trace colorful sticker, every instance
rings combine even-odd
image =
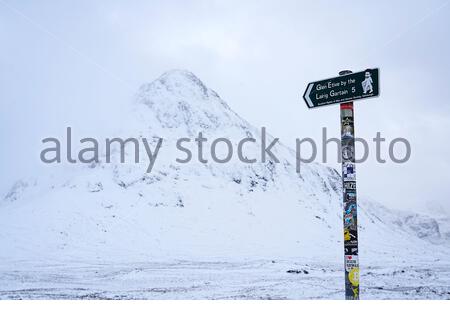
[[[353,287],[352,286],[353,295],[353,299],[358,299],[359,297],[359,287],[357,286]]]
[[[356,213],[357,207],[355,202],[349,202],[345,203],[345,215],[354,215],[352,214]]]
[[[343,119],[348,118],[353,118],[353,110],[351,109],[341,109],[341,112]]]
[[[342,167],[343,177],[344,181],[355,181],[356,179],[355,164],[351,162],[345,162]]]
[[[346,192],[345,195],[344,202],[356,202],[356,193],[354,192]]]
[[[357,240],[357,233],[356,228],[352,228],[351,226],[347,226],[345,227],[344,228],[344,240],[346,243],[346,245],[355,243]],[[346,252],[346,254],[353,255],[353,254],[357,254],[357,251],[353,251],[353,250],[350,252]],[[356,248],[357,250],[357,247]]]
[[[353,128],[350,124],[346,123],[343,123],[342,126],[342,139],[353,138]]]
[[[346,243],[344,248],[345,250],[345,255],[356,255],[358,254],[358,250],[357,243]],[[352,235],[352,232],[350,232],[350,235]]]
[[[344,229],[344,241],[350,241],[351,239],[350,233],[349,229]]]
[[[358,267],[358,256],[356,255],[345,255],[345,267],[347,272],[349,272],[354,268]]]
[[[359,267],[353,267],[349,272],[348,277],[351,284],[356,287],[359,286]]]
[[[348,144],[344,146],[343,145],[342,152],[342,158],[346,161],[354,161],[354,148],[352,145]]]
[[[354,181],[347,181],[345,182],[344,183],[344,189],[349,190],[356,190],[356,182]]]
[[[353,225],[354,225],[354,221],[353,216],[348,216],[350,217],[344,217],[344,227],[349,227]]]

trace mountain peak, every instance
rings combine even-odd
[[[165,128],[182,128],[189,132],[198,132],[199,130],[212,129],[212,130],[231,126],[240,128],[248,126],[248,123],[241,118],[229,108],[225,101],[222,100],[216,92],[209,88],[196,76],[191,71],[175,69],[164,73],[158,78],[152,82],[142,85],[139,90],[137,96],[137,103],[147,108],[139,108],[140,112],[140,118],[144,119],[147,127],[149,123],[154,123],[153,127],[158,126]]]
[[[202,81],[195,75],[191,72],[187,70],[177,69],[169,70],[163,74],[153,82],[142,85],[138,94],[141,97],[146,97],[148,92],[152,92],[152,95],[155,91],[171,93],[171,95],[175,95],[181,98],[193,98],[191,97],[206,99],[211,95],[217,96],[216,93],[206,87]]]
[[[158,79],[158,80],[163,81],[182,80],[180,81],[191,81],[195,83],[201,83],[200,79],[192,72],[188,70],[184,69],[172,69],[162,74]]]

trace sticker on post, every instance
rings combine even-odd
[[[348,182],[344,182],[344,189],[349,190],[356,190],[356,182],[354,181],[346,181]]]
[[[344,181],[355,181],[356,179],[355,164],[351,162],[347,162],[343,164],[343,177]]]
[[[358,255],[345,255],[345,267],[347,272],[350,272],[352,269],[360,267],[359,266],[359,264]]]

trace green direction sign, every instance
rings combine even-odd
[[[321,106],[352,101],[367,98],[379,96],[379,71],[377,67],[376,69],[368,69],[364,71],[344,75],[337,77],[309,83],[303,96],[306,103],[309,108],[313,108]]]

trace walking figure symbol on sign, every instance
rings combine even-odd
[[[368,71],[366,71],[365,74],[365,78],[362,82],[363,92],[365,94],[369,93],[373,93],[373,81],[371,75],[372,74]]]

